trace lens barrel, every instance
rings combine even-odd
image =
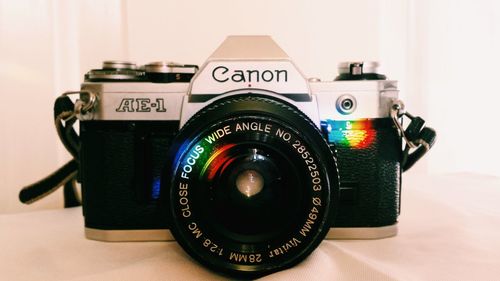
[[[217,101],[202,110],[185,125],[174,141],[171,151],[170,173],[165,173],[162,184],[162,190],[169,190],[171,230],[176,239],[185,250],[198,261],[217,271],[241,277],[257,277],[292,266],[302,260],[316,248],[326,235],[335,212],[338,192],[338,177],[335,160],[331,151],[315,125],[303,114],[291,105],[266,97],[249,94],[242,96],[234,96]]]

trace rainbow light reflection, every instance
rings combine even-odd
[[[152,185],[152,192],[151,196],[153,200],[159,199],[160,195],[161,181],[161,177],[159,176],[155,176],[157,177],[154,177]]]
[[[199,170],[199,178],[205,178],[209,180],[213,180],[220,169],[224,170],[234,159],[228,155],[230,149],[237,145],[233,143],[223,144],[221,145],[215,142],[211,143],[207,142],[205,138],[201,138],[196,142],[189,140],[184,141],[177,153],[175,159],[176,164],[183,156],[184,160],[180,163],[179,168],[180,170],[186,163],[186,161],[190,154],[194,153],[194,148],[199,145],[203,148],[203,151],[196,160],[196,164],[192,167]]]
[[[229,144],[225,144],[215,150],[208,160],[206,161],[204,166],[200,174],[202,176],[208,172],[207,179],[210,181],[214,179],[219,169],[221,174],[229,164],[235,160],[235,158],[230,156],[228,153],[230,149],[236,145],[231,143]]]
[[[336,121],[328,119],[329,120],[321,121],[321,127],[323,132],[326,136],[328,142],[336,145],[349,147],[359,149],[367,148],[372,144],[376,136],[376,131],[373,127],[372,121],[368,119],[344,121]]]

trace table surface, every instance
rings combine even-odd
[[[399,234],[395,237],[377,240],[341,240],[325,241],[305,260],[293,268],[266,276],[264,280],[500,280],[500,178],[470,174],[461,174],[438,176],[409,175],[403,179],[402,213],[399,219]],[[88,240],[83,237],[83,220],[80,208],[73,208],[16,214],[0,215],[0,279],[5,280],[215,280],[228,279],[208,270],[194,261],[174,242],[146,242],[108,243]]]

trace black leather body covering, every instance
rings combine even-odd
[[[164,168],[168,149],[173,138],[178,132],[179,121],[85,121],[80,124],[81,147],[80,176],[82,184],[83,210],[86,227],[107,230],[150,229],[168,228],[166,201],[161,203],[160,188],[161,172]]]
[[[340,143],[334,144],[337,154],[337,163],[339,168],[340,186],[340,201],[337,216],[332,223],[332,227],[374,227],[391,225],[397,222],[400,208],[401,169],[400,165],[401,157],[401,140],[390,118],[373,119],[373,127],[366,132],[374,138],[367,147],[358,148]]]

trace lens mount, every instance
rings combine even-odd
[[[338,189],[338,178],[335,160],[326,143],[314,124],[297,109],[282,102],[267,98],[246,95],[217,101],[201,111],[184,126],[172,145],[171,173],[165,174],[162,185],[169,185],[169,198],[172,233],[183,248],[198,261],[217,271],[243,277],[257,277],[289,267],[299,262],[312,252],[323,239],[330,227],[336,204]]]

